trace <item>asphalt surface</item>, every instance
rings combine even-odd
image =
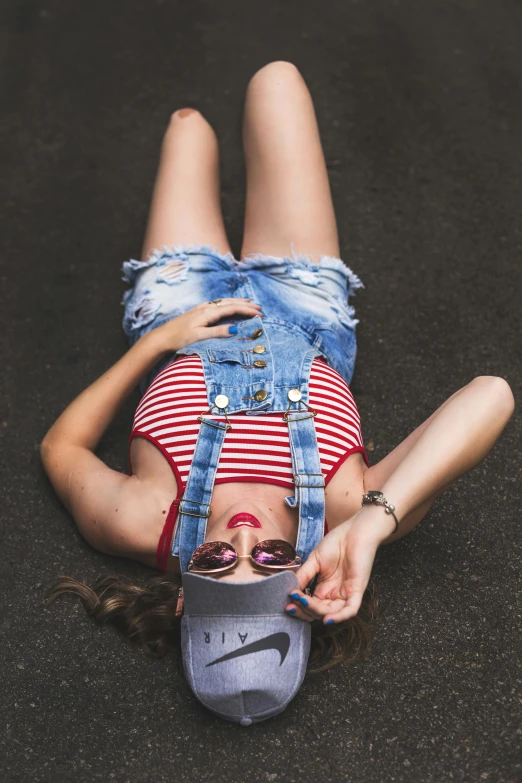
[[[459,781],[509,783],[522,780],[520,748],[520,677],[517,617],[520,613],[520,421],[517,410],[490,455],[439,499],[416,532],[378,553],[373,576],[388,609],[372,629],[373,649],[365,660],[309,678],[284,714],[247,730],[213,717],[191,695],[175,660],[150,661],[113,630],[96,626],[78,605],[66,599],[44,610],[44,591],[60,573],[90,580],[113,571],[145,580],[155,572],[143,566],[97,553],[83,542],[40,467],[39,441],[70,401],[115,362],[128,347],[121,329],[121,261],[139,256],[162,136],[172,110],[188,105],[200,109],[215,127],[221,143],[223,206],[233,250],[239,254],[243,218],[244,172],[240,138],[242,103],[249,76],[270,60],[287,59],[298,65],[313,94],[330,173],[344,259],[367,285],[356,295],[358,358],[352,386],[372,464],[384,457],[450,395],[477,375],[500,375],[510,383],[518,403],[520,392],[520,279],[522,187],[521,145],[522,9],[514,0],[335,1],[221,2],[9,0],[1,4],[1,134],[5,177],[2,188],[1,417],[2,556],[0,561],[2,689],[1,780],[11,783],[54,781],[136,783],[199,780],[212,782],[305,781],[366,783]],[[138,394],[128,399],[97,452],[114,469],[126,471],[126,440]]]

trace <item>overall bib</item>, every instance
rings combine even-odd
[[[299,524],[296,549],[304,561],[323,537],[325,516],[325,478],[322,473],[314,423],[314,411],[309,410],[309,379],[313,358],[320,356],[350,384],[356,359],[355,310],[347,301],[364,283],[340,258],[322,256],[316,264],[303,255],[276,257],[256,253],[240,261],[205,245],[178,245],[154,250],[146,261],[131,259],[123,264],[124,279],[133,286],[124,295],[123,328],[131,345],[143,335],[202,302],[225,297],[247,297],[262,304],[265,315],[243,320],[234,318],[239,332],[233,337],[204,339],[184,347],[177,355],[198,355],[202,363],[210,408],[198,417],[201,423],[193,459],[180,505],[172,545],[172,554],[180,559],[181,574],[185,572],[193,551],[204,542],[217,466],[227,429],[235,425],[227,414],[261,415],[279,412],[288,425],[296,495],[285,497],[285,503],[292,508],[299,507]],[[174,358],[169,355],[161,360],[140,383],[142,394],[155,377]]]
[[[201,423],[194,455],[179,510],[172,546],[172,554],[180,559],[181,574],[185,572],[194,550],[204,542],[217,466],[226,432],[235,423],[227,415],[237,413],[255,416],[277,412],[287,421],[296,495],[285,497],[285,503],[292,508],[299,507],[299,522],[296,550],[304,562],[323,536],[325,513],[325,478],[322,473],[314,423],[315,412],[308,407],[310,371],[314,357],[326,354],[319,349],[322,337],[292,324],[257,316],[238,323],[238,332],[235,338],[212,338],[190,344],[179,352],[185,355],[198,355],[202,362],[210,408],[198,417]],[[220,421],[208,416],[226,419]]]

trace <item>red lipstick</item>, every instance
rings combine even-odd
[[[227,529],[240,527],[241,526],[246,526],[250,527],[261,528],[262,526],[258,519],[251,514],[242,512],[233,516],[229,521],[227,525]]]

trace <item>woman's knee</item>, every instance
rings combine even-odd
[[[298,68],[291,62],[280,60],[282,61],[272,61],[258,70],[251,78],[249,82],[248,90],[266,87],[270,89],[291,87],[298,83],[303,85],[303,78]]]
[[[170,116],[168,125],[165,132],[165,137],[177,135],[186,131],[193,135],[196,132],[201,132],[210,136],[215,137],[215,132],[210,124],[198,109],[190,107],[183,107],[173,112]]]
[[[174,123],[181,119],[185,119],[191,116],[194,118],[198,118],[204,119],[202,114],[196,109],[191,107],[183,107],[173,112],[170,116],[170,123]]]
[[[511,388],[509,384],[503,377],[497,376],[484,375],[482,376],[476,376],[470,383],[487,391],[491,398],[496,408],[506,410],[510,415],[514,412],[515,406],[515,399]]]

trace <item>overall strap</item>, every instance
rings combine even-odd
[[[304,562],[323,537],[325,514],[325,478],[321,470],[320,458],[314,422],[316,411],[309,406],[309,378],[312,364],[317,352],[313,350],[305,352],[299,371],[299,386],[286,392],[289,402],[283,418],[288,424],[289,442],[291,451],[293,470],[293,481],[295,485],[295,495],[286,497],[284,502],[292,508],[299,507],[299,523],[296,550]]]
[[[286,413],[294,474],[295,495],[286,497],[284,503],[293,508],[299,506],[299,524],[296,547],[297,554],[301,556],[304,562],[323,537],[325,513],[325,478],[321,470],[315,428],[313,418],[315,414],[304,411]]]
[[[205,539],[207,522],[210,512],[210,507],[215,477],[226,432],[231,424],[205,419],[202,414],[199,418],[202,424],[199,431],[192,463],[187,482],[179,508],[176,532],[172,545],[172,554],[180,559],[180,567],[182,575],[186,570],[193,552]]]

